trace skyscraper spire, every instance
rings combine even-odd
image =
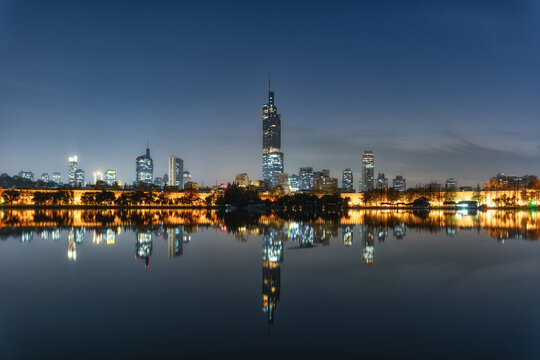
[[[270,93],[271,87],[271,85],[270,72],[268,74],[268,90]]]

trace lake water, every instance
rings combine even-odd
[[[436,211],[427,213],[380,211],[352,211],[346,216],[285,220],[273,215],[222,215],[206,211],[62,211],[0,210],[0,359],[217,358],[317,358],[540,359],[540,216],[536,213],[491,211],[471,214]]]

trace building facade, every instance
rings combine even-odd
[[[234,184],[239,187],[248,187],[250,183],[248,174],[246,173],[239,173],[241,174],[236,174]]]
[[[274,176],[274,185],[275,187],[279,187],[286,192],[289,192],[289,177],[287,173],[276,173]]]
[[[183,160],[174,156],[169,157],[168,169],[169,167],[168,181],[167,186],[175,186],[179,188],[179,189],[183,189],[184,182],[183,173],[184,173],[183,166]]]
[[[146,153],[136,158],[136,184],[142,183],[147,184],[152,184],[153,180],[153,161],[150,155],[150,149],[147,144]]]
[[[51,177],[51,181],[57,184],[62,184],[61,175],[61,173],[59,172],[53,172]]]
[[[398,191],[404,192],[406,189],[406,179],[401,175],[397,175],[393,180],[393,188]]]
[[[183,181],[184,187],[188,182],[192,182],[192,176],[190,172],[188,171],[184,171],[183,174]]]
[[[269,88],[268,102],[263,105],[262,113],[263,125],[263,179],[268,187],[274,187],[274,174],[283,173],[284,169],[284,156],[281,150],[281,116],[277,111],[274,101],[274,92],[270,90],[270,83]]]
[[[77,169],[74,174],[74,182],[73,186],[84,187],[85,185],[85,171],[81,169]]]
[[[116,182],[117,181],[116,176],[116,170],[110,169],[109,169],[105,171],[104,178],[105,183],[109,186],[113,186]]]
[[[75,172],[78,168],[78,158],[75,154],[75,156],[70,156],[68,159],[68,181],[70,186],[74,186],[75,184]]]
[[[354,190],[353,179],[353,174],[352,169],[348,168],[342,171],[342,188],[348,191],[352,191]]]
[[[300,168],[299,175],[299,190],[313,190],[314,184],[314,177],[313,168],[311,167],[302,167],[304,168]]]
[[[362,156],[362,187],[363,185],[362,191],[366,191],[374,189],[374,153],[370,150],[366,150]]]
[[[377,182],[377,189],[388,189],[388,178],[386,178],[384,173],[378,173]]]

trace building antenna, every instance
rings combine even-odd
[[[271,87],[271,85],[270,72],[268,74],[268,90],[270,93]]]
[[[148,137],[147,140],[147,149],[149,146]]]

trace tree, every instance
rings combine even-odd
[[[11,205],[18,200],[21,196],[21,192],[18,190],[12,189],[11,189],[4,191],[4,192],[2,196],[5,202],[6,202]]]

